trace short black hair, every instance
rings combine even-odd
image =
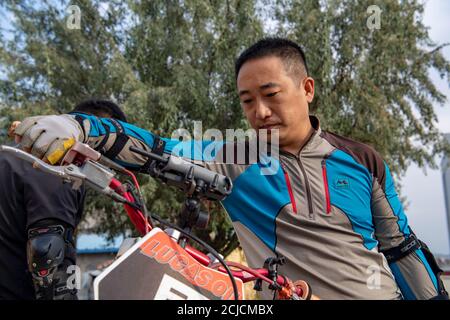
[[[279,57],[282,60],[287,72],[296,75],[308,76],[308,69],[305,54],[302,48],[296,43],[290,40],[284,38],[268,37],[260,40],[242,52],[235,62],[235,78],[237,79],[240,69],[244,63],[250,60],[271,56]]]
[[[98,116],[100,113],[104,113],[109,114],[111,118],[125,122],[127,122],[126,116],[119,106],[113,102],[108,100],[98,99],[90,99],[82,102],[76,105],[74,109],[70,112],[84,112],[96,115]]]

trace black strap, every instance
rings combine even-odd
[[[97,151],[99,151],[104,147],[108,140],[110,132],[109,126],[104,126],[106,132],[104,138],[100,143],[95,149]],[[75,119],[80,125],[83,129],[84,132],[84,126],[83,124],[84,118],[78,114],[73,112],[72,112],[68,114],[70,114],[76,115],[75,116]],[[83,114],[90,115],[86,113],[85,113],[81,113]],[[86,138],[86,135],[85,136]]]
[[[95,149],[97,151],[101,151],[103,147],[104,147],[107,142],[109,138],[110,132],[109,126],[104,126],[106,133],[105,131],[105,135],[103,139],[100,143]]]
[[[162,156],[164,152],[166,144],[167,143],[158,136],[156,136],[154,140],[154,143],[152,149],[152,153]],[[153,159],[149,158],[148,159],[140,169],[140,172],[144,173],[148,173],[152,162],[153,162]]]
[[[165,148],[166,142],[163,140],[158,136],[156,136],[154,140],[154,143],[152,149],[152,153],[154,153],[160,156],[162,156],[164,152]]]
[[[389,264],[390,263],[397,261],[402,258],[414,251],[421,248],[421,244],[417,238],[414,234],[410,234],[409,236],[403,243],[396,247],[386,250],[382,251],[382,252],[385,256]]]
[[[108,159],[114,160],[116,157],[122,150],[127,142],[129,138],[124,132],[124,130],[121,124],[117,121],[112,118],[108,120],[112,123],[116,130],[116,139],[114,143],[110,149],[104,154]]]
[[[68,113],[74,115],[75,115],[75,119],[79,124],[83,131],[83,133],[85,141],[87,141],[87,137],[88,138],[85,131],[84,125],[83,121],[84,123],[84,118],[78,114],[74,113]]]

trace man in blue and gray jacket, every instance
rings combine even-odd
[[[251,157],[254,145],[248,142],[203,141],[199,142],[164,139],[164,152],[171,153],[178,149],[177,154],[191,159],[210,169],[230,177],[234,186],[232,193],[223,201],[223,205],[230,216],[250,266],[261,267],[268,256],[285,256],[287,262],[281,271],[292,279],[304,279],[311,285],[314,294],[323,299],[420,299],[445,298],[446,294],[438,275],[438,269],[429,251],[415,238],[396,192],[388,166],[373,148],[330,132],[322,131],[317,118],[309,115],[309,105],[314,97],[314,80],[309,76],[304,53],[298,45],[285,39],[269,38],[261,40],[242,53],[236,62],[236,83],[243,111],[252,128],[265,133],[266,142],[276,136],[279,146],[279,152],[272,153],[261,162],[260,150],[256,150],[256,157]],[[129,150],[130,145],[150,150],[160,138],[150,132],[126,123],[80,114],[26,118],[14,132],[22,138],[22,146],[31,148],[32,153],[53,163],[58,162],[73,141],[82,141],[101,151],[114,160],[132,169],[145,171],[147,160]],[[246,150],[240,162],[229,154],[238,150]],[[180,145],[191,147],[194,152],[180,153]],[[271,163],[272,174],[262,172]],[[203,153],[205,149],[214,150],[207,156]],[[270,298],[267,292],[263,292],[263,297]]]

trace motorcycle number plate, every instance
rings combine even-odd
[[[205,266],[198,262],[159,228],[155,228],[128,250],[97,277],[94,282],[94,295],[96,300],[192,300],[208,300],[215,299],[230,300],[234,299],[234,294],[232,284],[228,275]],[[244,298],[243,283],[240,279],[236,279],[240,299]]]

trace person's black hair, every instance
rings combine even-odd
[[[308,76],[308,69],[305,55],[303,49],[297,44],[290,40],[282,38],[263,38],[242,52],[235,62],[235,74],[236,80],[243,64],[250,60],[271,56],[279,57],[282,61],[288,73],[294,73],[294,76]]]
[[[97,115],[104,113],[108,114],[112,118],[125,122],[127,122],[126,116],[119,106],[113,102],[108,100],[98,99],[90,99],[82,102],[76,105],[74,109],[70,113],[77,112],[82,112]]]

